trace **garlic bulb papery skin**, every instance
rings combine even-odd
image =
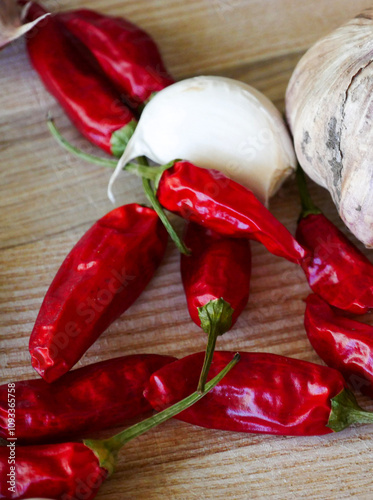
[[[286,114],[294,139],[296,153],[300,164],[307,174],[316,182],[329,190],[342,219],[354,235],[368,247],[373,247],[373,36],[373,9],[369,9],[316,43],[300,60],[291,78],[286,95]]]
[[[23,24],[22,23],[31,2],[23,7],[19,6],[16,0],[0,0],[0,49],[29,31],[39,22],[50,14],[48,13],[31,22]]]
[[[254,88],[246,84],[232,79],[214,76],[199,76],[178,82],[164,89],[154,96],[144,109],[136,129],[111,179],[109,186],[109,197],[113,199],[111,188],[122,168],[133,159],[143,155],[159,164],[165,164],[176,159],[187,160],[199,167],[216,169],[250,189],[265,204],[294,169],[296,164],[295,155],[290,137],[280,113],[270,100]]]

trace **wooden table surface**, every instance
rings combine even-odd
[[[113,207],[105,196],[109,170],[79,161],[60,149],[46,129],[46,113],[51,111],[63,133],[77,145],[91,152],[97,152],[75,130],[53,99],[45,91],[29,64],[22,41],[17,41],[0,53],[0,90],[1,225],[0,238],[1,293],[0,383],[34,377],[27,348],[29,336],[44,294],[65,255],[89,226]],[[310,498],[314,499],[373,498],[372,473],[373,465],[372,426],[349,429],[338,435],[304,438],[287,438],[222,432],[203,429],[175,421],[170,421],[129,444],[121,455],[116,474],[100,490],[97,499],[244,499],[253,498],[289,499]],[[48,2],[53,10],[84,6],[127,17],[149,31],[158,42],[168,67],[177,79],[197,74],[217,74],[240,79],[260,89],[283,111],[283,97],[289,77],[302,52],[318,38],[369,5],[370,1],[337,0],[300,2],[296,0],[133,0],[125,1],[102,0]],[[320,362],[307,341],[303,326],[304,299],[309,291],[301,270],[290,263],[271,255],[260,245],[254,243],[252,285],[250,302],[234,329],[219,340],[219,349],[265,351]],[[170,243],[165,260],[151,283],[136,303],[100,337],[80,362],[80,366],[119,355],[138,353],[165,353],[183,356],[205,347],[205,337],[189,318],[179,274],[179,255]],[[297,192],[293,181],[289,181],[272,201],[270,210],[294,232],[299,209]],[[137,178],[122,176],[116,190],[118,202],[145,201]],[[341,226],[327,192],[313,185],[312,192],[318,205]],[[361,399],[366,408],[372,408],[372,402]]]

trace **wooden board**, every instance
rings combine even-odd
[[[1,160],[0,301],[0,383],[34,377],[27,348],[28,339],[44,294],[66,253],[93,222],[113,207],[105,197],[110,171],[77,160],[60,149],[46,130],[46,113],[51,111],[65,135],[78,146],[92,152],[97,150],[79,136],[52,98],[46,93],[28,62],[22,40],[0,52],[0,156]],[[127,446],[121,456],[116,474],[102,488],[97,498],[109,500],[126,499],[267,499],[335,499],[348,498],[369,499],[373,497],[372,474],[373,459],[372,426],[350,429],[338,435],[309,438],[285,438],[210,431],[175,421],[170,421]],[[177,79],[194,74],[211,73],[233,77],[254,85],[283,109],[283,98],[288,79],[303,50],[320,36],[369,5],[371,1],[321,0],[302,2],[294,0],[192,0],[130,0],[124,3],[111,0],[74,1],[48,2],[54,9],[84,6],[127,17],[148,30],[158,41],[170,70]],[[309,291],[301,270],[289,263],[271,255],[260,245],[253,243],[253,272],[250,302],[234,329],[219,341],[219,349],[266,351],[319,362],[306,338],[303,326],[304,299]],[[205,348],[205,337],[189,318],[179,275],[179,256],[171,244],[157,274],[145,292],[126,314],[112,325],[86,354],[79,366],[122,354],[141,353],[171,353],[179,357]],[[290,181],[281,190],[271,204],[271,209],[293,232],[300,209],[295,184]],[[138,179],[124,175],[116,191],[119,203],[145,200]],[[311,190],[318,205],[341,227],[338,217],[327,193],[314,185]],[[361,400],[365,407],[373,409],[372,402]]]

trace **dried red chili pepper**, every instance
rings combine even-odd
[[[296,234],[297,240],[310,251],[301,263],[311,289],[330,304],[340,309],[357,314],[363,314],[373,307],[373,266],[364,254],[330,221],[320,211],[313,203],[308,192],[303,172],[298,166],[297,173],[297,179],[302,202],[302,210]]]
[[[15,432],[18,443],[48,442],[87,435],[112,427],[124,425],[127,421],[143,415],[153,409],[143,396],[143,391],[152,373],[168,363],[175,361],[175,357],[152,354],[143,354],[120,357],[92,364],[67,373],[56,382],[49,384],[42,379],[19,381],[14,383],[15,413]],[[13,426],[9,427],[8,416],[8,383],[0,386],[0,437],[6,439],[11,436]]]
[[[304,322],[306,331],[311,344],[319,356],[325,363],[341,372],[352,387],[373,398],[373,327],[369,325],[336,314],[326,302],[316,295],[312,294],[306,300],[307,305]]]
[[[197,223],[222,235],[234,238],[247,238],[259,241],[273,254],[285,258],[294,263],[299,263],[305,258],[307,251],[295,239],[290,233],[248,189],[228,178],[218,171],[200,168],[186,161],[174,161],[160,167],[149,167],[143,164],[137,165],[130,163],[125,165],[124,169],[135,173],[143,178],[143,185],[145,192],[153,207],[161,218],[175,244],[182,253],[188,253],[186,248],[176,235],[162,210],[162,206],[186,219]],[[103,160],[83,152],[71,145],[61,135],[54,125],[50,123],[50,130],[62,146],[74,154],[91,162],[111,166],[116,164],[111,160]],[[113,199],[111,190],[113,180],[112,176],[108,190],[109,197]],[[154,186],[157,190],[157,199],[151,181],[154,181]]]
[[[99,466],[101,465],[93,450],[82,443],[74,442],[59,444],[35,446],[16,446],[14,452],[14,462],[9,464],[10,447],[0,446],[0,499],[23,499],[39,497],[50,498],[57,500],[75,500],[79,498],[90,500],[96,496],[101,485],[108,476],[108,468]]]
[[[167,245],[167,234],[157,215],[152,209],[135,204],[129,204],[113,210],[96,222],[75,245],[62,264],[46,294],[31,335],[29,347],[34,369],[48,382],[52,382],[68,371],[80,358],[106,328],[126,310],[140,295],[154,274],[162,259]]]
[[[162,206],[168,210],[199,224],[220,234],[229,237],[254,239],[262,243],[271,253],[297,263],[304,259],[306,251],[293,237],[287,229],[278,221],[250,191],[234,181],[229,179],[219,172],[197,167],[186,161],[177,161],[161,175],[158,186],[157,195]]]
[[[207,397],[175,418],[203,427],[243,432],[285,435],[320,435],[342,430],[353,423],[373,423],[373,414],[365,411],[358,406],[352,393],[346,388],[346,384],[341,374],[334,369],[304,361],[266,353],[240,353],[241,361]],[[169,364],[153,374],[144,395],[156,410],[163,409],[183,397],[197,384],[205,353],[197,353]],[[209,376],[214,376],[233,354],[219,351],[214,354]]]
[[[172,78],[167,72],[158,49],[153,39],[142,29],[123,18],[108,16],[86,9],[73,10],[75,11],[65,12],[57,15],[58,19],[87,47],[97,60],[107,76],[125,95],[131,106],[136,107],[145,103],[153,93],[161,90],[174,82]]]
[[[26,40],[28,53],[33,66],[47,89],[58,101],[80,132],[89,140],[106,151],[120,156],[124,149],[126,143],[133,132],[136,122],[133,112],[121,101],[119,93],[115,88],[113,84],[104,74],[92,55],[80,41],[74,37],[56,17],[51,15],[30,32]],[[47,12],[41,6],[33,2],[28,11],[27,20],[32,21]]]
[[[135,425],[108,439],[102,440],[86,440],[82,443],[71,443],[37,446],[14,446],[14,441],[9,445],[13,447],[0,446],[0,499],[24,499],[34,497],[48,497],[57,500],[76,500],[80,498],[91,500],[96,496],[103,481],[113,472],[118,452],[125,444],[199,401],[210,390],[220,381],[239,360],[237,354],[212,381],[207,384],[204,393],[194,393],[165,411]]]
[[[232,327],[245,307],[249,299],[251,268],[251,253],[249,240],[243,239],[235,239],[222,236],[213,231],[193,223],[189,223],[185,235],[185,244],[191,251],[191,256],[181,255],[181,273],[189,311],[192,320],[208,334],[208,340],[205,360],[197,390],[203,390],[218,336],[222,335]]]

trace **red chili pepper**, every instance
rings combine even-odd
[[[234,239],[221,236],[213,231],[193,223],[189,223],[186,231],[185,244],[191,251],[191,256],[181,255],[181,273],[189,311],[192,320],[208,334],[208,342],[206,352],[206,357],[199,382],[198,389],[203,391],[218,336],[222,335],[232,327],[245,307],[249,299],[251,268],[251,253],[249,240],[243,239]]]
[[[62,13],[57,16],[72,33],[87,47],[97,60],[107,76],[125,95],[131,105],[135,107],[146,102],[153,93],[161,90],[174,82],[172,78],[167,72],[158,49],[153,39],[144,31],[127,20],[117,17],[106,16],[88,9],[82,9]]]
[[[194,404],[207,394],[229,371],[240,360],[237,354],[213,380],[206,385],[205,392],[201,394],[196,392],[165,411],[135,425],[110,438],[103,440],[86,440],[82,443],[69,443],[38,446],[15,446],[13,441],[6,446],[0,447],[0,499],[24,499],[34,497],[48,497],[57,500],[76,500],[80,499],[91,500],[96,496],[103,481],[113,472],[118,452],[125,444]]]
[[[341,372],[352,387],[373,398],[373,327],[369,325],[337,315],[325,301],[316,295],[312,294],[308,297],[304,323],[307,334],[311,344],[319,356],[325,363]]]
[[[20,446],[14,447],[14,462],[9,465],[10,447],[0,446],[0,499],[24,499],[36,497],[52,498],[56,500],[76,500],[80,498],[91,500],[96,496],[100,487],[108,475],[108,470],[100,465],[99,461],[93,450],[82,443],[69,442],[61,444],[34,446]]]
[[[216,232],[222,235],[237,238],[247,238],[259,241],[272,253],[285,258],[298,264],[305,257],[306,251],[293,237],[287,229],[278,221],[250,191],[234,181],[229,179],[219,172],[197,167],[186,161],[176,161],[172,167],[164,171],[160,179],[157,193],[160,203],[166,209]]]
[[[152,410],[151,406],[143,396],[143,391],[151,374],[166,364],[175,361],[174,357],[151,354],[144,354],[119,357],[92,364],[68,373],[50,385],[42,379],[27,380],[14,383],[13,390],[15,405],[15,431],[8,421],[8,404],[9,384],[0,385],[0,437],[6,439],[15,434],[17,441],[26,443],[35,442],[39,443],[77,437],[121,425]]]
[[[167,234],[156,213],[151,209],[135,204],[130,204],[118,208],[110,212],[94,224],[77,243],[65,259],[46,294],[31,335],[29,346],[34,369],[48,382],[52,382],[68,371],[82,356],[106,328],[126,310],[137,299],[153,276],[163,257],[167,243]]]
[[[358,406],[352,393],[346,388],[346,384],[341,374],[334,369],[299,360],[266,353],[240,353],[241,361],[207,397],[175,418],[203,427],[233,431],[285,435],[320,435],[342,430],[353,423],[373,423],[373,414],[363,410]],[[204,357],[204,353],[196,353],[169,364],[153,374],[144,395],[156,410],[164,409],[180,399],[196,386]],[[230,352],[215,352],[209,375],[213,377],[232,355]]]
[[[163,211],[162,207],[221,235],[236,238],[246,238],[259,241],[273,254],[287,259],[292,262],[300,264],[307,254],[307,250],[300,245],[290,233],[248,189],[228,178],[218,171],[200,168],[186,161],[174,161],[158,167],[151,167],[144,165],[127,164],[124,169],[135,173],[143,178],[143,185],[146,195],[167,229],[173,241],[182,253],[189,253],[173,229]],[[103,160],[94,156],[86,154],[68,143],[52,123],[50,123],[50,130],[62,146],[74,154],[91,162],[114,166],[113,160]],[[152,180],[157,190],[158,199],[155,195]],[[112,180],[109,186],[109,197],[112,197],[111,188]]]
[[[332,222],[327,219],[313,203],[308,193],[303,172],[299,167],[297,171],[297,177],[302,203],[302,213],[298,225],[296,237],[301,244],[309,250],[307,256],[301,263],[311,289],[330,304],[340,309],[357,314],[363,314],[373,307],[373,266],[367,258]]]
[[[119,93],[102,71],[97,62],[83,44],[71,34],[57,18],[51,15],[33,29],[27,37],[27,48],[30,59],[34,67],[47,89],[58,101],[80,132],[89,140],[106,151],[120,156],[124,149],[125,143],[132,134],[136,123],[134,113],[121,101]],[[32,3],[28,11],[27,18],[30,22],[46,12],[39,4]],[[119,144],[123,139],[124,143]]]

